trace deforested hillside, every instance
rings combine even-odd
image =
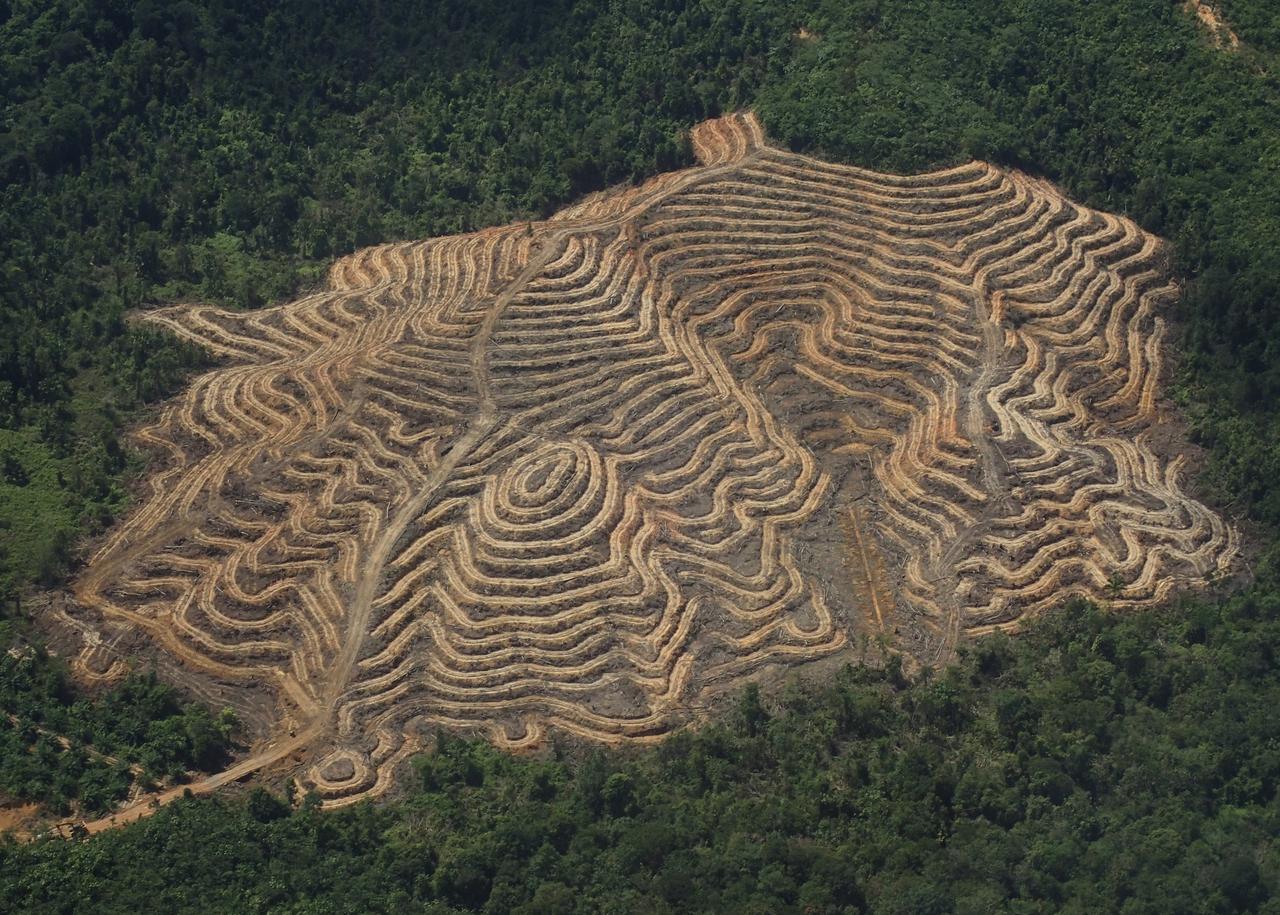
[[[402,762],[441,727],[478,731],[507,749],[539,747],[553,731],[596,741],[653,740],[767,669],[865,655],[868,642],[889,643],[928,665],[949,660],[962,639],[1017,625],[1074,595],[1139,608],[1232,571],[1237,533],[1185,491],[1177,435],[1158,393],[1170,285],[1158,241],[1126,220],[1075,206],[1047,182],[979,162],[908,177],[834,165],[769,147],[753,114],[739,114],[700,124],[691,137],[700,164],[629,189],[595,195],[547,220],[427,241],[369,248],[335,264],[326,290],[255,314],[184,305],[146,316],[222,360],[137,436],[157,454],[148,497],[89,561],[67,621],[87,639],[78,666],[87,679],[111,679],[144,641],[160,667],[201,695],[237,706],[259,741],[237,776],[301,753],[298,778],[334,805],[385,792]]]
[[[0,822],[2,912],[351,911],[355,912],[1136,913],[1269,911],[1280,894],[1280,590],[1274,534],[1280,519],[1280,24],[1274,0],[916,0],[574,0],[257,4],[226,0],[13,0],[0,4]]]

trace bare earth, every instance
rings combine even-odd
[[[0,833],[13,832],[20,836],[25,837],[27,828],[36,822],[42,812],[37,804],[24,804],[0,799]]]
[[[147,319],[211,349],[225,365],[200,377],[139,436],[157,455],[148,496],[87,564],[63,623],[84,641],[76,668],[88,680],[117,677],[131,657],[150,656],[168,677],[216,703],[237,707],[257,738],[249,759],[191,788],[198,793],[274,766],[337,805],[387,792],[400,764],[440,727],[481,732],[503,748],[533,748],[555,732],[603,742],[656,740],[711,701],[770,671],[856,656],[855,644],[882,637],[926,664],[945,661],[964,638],[1017,625],[1074,593],[1138,608],[1232,568],[1237,533],[1181,488],[1185,459],[1158,397],[1165,306],[1174,296],[1156,240],[1125,220],[1072,205],[1050,184],[979,162],[909,178],[832,165],[769,147],[748,113],[702,124],[693,134],[699,166],[579,203],[544,222],[364,250],[335,264],[326,291],[259,313],[182,306],[150,313]]]
[[[1239,48],[1240,40],[1231,28],[1222,20],[1213,4],[1204,2],[1200,0],[1186,0],[1184,7],[1189,13],[1194,14],[1199,21],[1209,34],[1214,44],[1221,48],[1234,50]]]

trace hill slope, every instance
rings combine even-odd
[[[301,782],[334,806],[387,791],[400,765],[436,727],[478,729],[511,750],[545,744],[549,729],[596,741],[653,740],[763,670],[864,653],[867,642],[887,641],[927,664],[950,660],[959,639],[1015,626],[1072,596],[1110,599],[1117,609],[1144,606],[1231,570],[1236,533],[1180,488],[1183,463],[1157,397],[1167,284],[1155,240],[1129,222],[1073,206],[1047,183],[978,163],[906,178],[833,165],[768,147],[752,114],[705,122],[692,133],[699,166],[584,200],[547,220],[423,242],[369,248],[335,264],[326,290],[278,308],[246,313],[203,307],[169,308],[146,316],[229,364],[200,377],[138,440],[160,451],[149,499],[108,539],[76,584],[84,675],[99,680],[123,672],[122,649],[145,634],[169,676],[239,710],[260,740],[239,774],[305,753]]]

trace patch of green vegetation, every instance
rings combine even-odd
[[[1273,54],[1280,51],[1280,10],[1268,0],[1218,0],[1210,5],[1243,42],[1246,51],[1256,49]]]
[[[0,593],[11,591],[18,581],[39,581],[54,584],[62,573],[73,537],[78,533],[75,515],[60,496],[66,485],[63,476],[63,462],[54,456],[33,430],[0,430],[0,565],[6,577],[0,580]]]
[[[0,621],[0,793],[19,799],[38,801],[54,812],[67,813],[74,806],[87,813],[102,813],[121,801],[135,782],[147,786],[160,778],[182,778],[188,770],[216,770],[227,758],[236,721],[229,711],[214,717],[205,707],[184,702],[173,689],[159,682],[153,674],[132,673],[121,684],[91,699],[77,693],[61,660],[44,650],[17,620]]]

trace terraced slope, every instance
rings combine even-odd
[[[864,636],[885,636],[927,663],[944,660],[964,636],[1008,627],[1074,593],[1136,608],[1231,567],[1237,534],[1181,488],[1183,457],[1170,457],[1158,396],[1164,305],[1172,296],[1156,240],[1125,220],[1076,207],[1046,183],[980,163],[908,178],[836,166],[769,148],[751,114],[704,123],[692,135],[700,166],[585,201],[544,222],[362,251],[335,264],[326,292],[247,315],[199,306],[161,310],[147,317],[224,358],[140,435],[161,457],[149,497],[100,550],[76,585],[85,676],[111,677],[140,640],[195,689],[237,705],[263,737],[255,755],[198,791],[286,759],[334,805],[386,791],[400,762],[437,726],[481,729],[503,747],[532,747],[553,729],[600,742],[660,737],[719,694],[766,670],[840,656]]]

